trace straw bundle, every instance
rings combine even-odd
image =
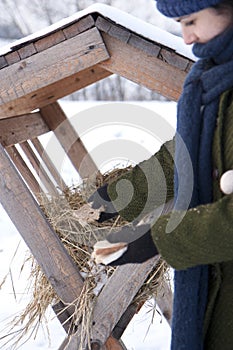
[[[91,181],[86,182],[80,186],[69,188],[63,193],[55,197],[49,197],[45,195],[41,195],[40,205],[49,221],[77,266],[84,279],[84,283],[82,293],[76,302],[74,314],[72,316],[72,324],[81,327],[81,346],[84,341],[89,340],[89,332],[93,305],[97,296],[109,277],[114,272],[115,268],[107,266],[97,265],[90,259],[94,244],[105,237],[110,230],[117,230],[121,226],[126,224],[122,218],[118,217],[102,224],[97,223],[95,220],[89,223],[80,221],[78,217],[74,213],[86,204],[86,198],[98,187],[111,181],[126,169],[118,169],[108,174],[103,175],[99,174],[95,178],[95,184]],[[14,320],[12,328],[20,324],[24,325],[17,339],[17,343],[30,333],[36,335],[39,325],[45,321],[45,313],[49,305],[53,305],[57,303],[59,299],[45,276],[31,255],[29,259],[32,265],[31,274],[29,278],[31,283],[32,295],[32,299],[23,312]],[[149,299],[156,297],[157,290],[162,286],[164,279],[168,279],[168,266],[161,258],[159,262],[155,267],[135,297],[133,302],[140,305]]]

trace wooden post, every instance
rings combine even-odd
[[[2,145],[0,145],[0,194],[1,202],[5,210],[23,238],[57,294],[65,304],[74,303],[82,290],[83,280],[76,267],[69,256],[60,240],[49,224],[46,218],[10,160]]]

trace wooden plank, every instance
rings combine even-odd
[[[127,43],[132,46],[142,50],[147,53],[149,54],[157,57],[161,49],[161,45],[154,42],[149,41],[149,40],[144,38],[129,31],[130,30],[127,31],[118,25],[111,23],[111,21],[104,18],[100,16],[99,15],[96,21],[96,27],[100,30],[104,32],[109,34],[109,35]]]
[[[4,56],[0,56],[0,69],[4,68],[4,67],[8,66],[8,64]]]
[[[128,41],[128,44],[134,47],[143,51],[147,54],[153,56],[158,57],[159,53],[161,50],[161,46],[144,39],[132,33]]]
[[[26,141],[22,143],[21,142],[20,146],[24,152],[30,162],[32,166],[35,170],[41,182],[45,187],[47,189],[48,193],[52,195],[56,195],[58,194],[58,190],[57,189],[49,177],[40,161],[39,160],[36,156],[34,152],[31,147],[27,141]]]
[[[120,339],[126,328],[133,317],[136,313],[138,309],[138,305],[135,303],[131,303],[126,310],[120,318],[118,322],[114,328],[112,332],[113,337],[117,339]]]
[[[22,97],[4,104],[0,105],[0,119],[17,115],[29,113],[37,108],[40,108],[54,102],[63,97],[68,95],[89,85],[107,77],[113,74],[97,65],[90,68],[84,70],[68,77],[60,80],[43,88],[37,90],[33,92]]]
[[[36,112],[28,114],[17,116],[18,117],[13,117],[6,119],[0,119],[0,128],[1,132],[0,137],[0,143],[4,146],[10,146],[19,143],[23,142],[29,139],[34,138],[50,131],[47,125],[41,116],[40,112]]]
[[[56,32],[38,40],[34,43],[34,45],[36,49],[37,52],[40,52],[45,50],[51,47],[60,43],[66,39],[64,34],[62,30],[60,30]]]
[[[77,170],[82,178],[86,178],[94,174],[98,170],[94,162],[76,132],[58,103],[54,103],[40,109],[41,114],[45,121],[49,127],[54,133],[64,149],[74,166]]]
[[[7,148],[7,153],[8,153],[19,172],[22,176],[24,180],[32,192],[36,197],[37,198],[41,191],[41,188],[39,184],[23,159],[19,152],[15,146],[11,146]]]
[[[10,65],[20,61],[20,57],[17,51],[13,51],[9,53],[4,56],[9,66]]]
[[[91,339],[91,343],[93,347],[98,345],[100,350],[104,350],[105,348],[104,344],[122,315],[132,301],[139,289],[160,257],[155,257],[141,264],[130,264],[119,266],[105,285],[97,299],[94,307],[92,320]],[[66,348],[66,350],[74,350],[79,348],[79,341],[80,337],[77,331],[70,339],[69,343]]]
[[[93,17],[90,15],[87,16],[82,18],[78,21],[74,23],[63,29],[64,34],[67,39],[68,39],[95,26],[95,22]]]
[[[19,174],[12,164],[1,144],[0,147],[0,196],[2,205],[29,248],[59,297],[65,303],[69,304],[74,302],[81,292],[83,284],[83,280],[76,267],[56,234],[49,224],[43,213],[21,178]]]
[[[186,71],[188,67],[188,65],[190,61],[186,58],[182,57],[178,55],[173,51],[166,49],[161,49],[161,51],[159,53],[159,58],[165,62],[174,66],[180,69],[181,70]]]
[[[24,59],[33,55],[37,52],[35,47],[33,43],[29,43],[31,44],[28,44],[19,49],[18,48],[18,53],[21,59]],[[26,68],[26,65],[25,66]]]
[[[101,36],[97,28],[93,28],[89,30],[39,53],[36,54],[26,59],[0,70],[0,79],[2,83],[0,88],[1,104],[7,103],[29,94],[35,94],[38,89],[45,88],[49,85],[68,77],[109,58],[109,55],[104,44]]]
[[[186,72],[179,69],[155,57],[149,56],[142,51],[124,43],[117,39],[112,37],[105,33],[103,33],[103,38],[111,57],[110,59],[104,62],[100,63],[100,66],[107,70],[125,77],[126,78],[144,86],[166,97],[171,100],[177,100],[179,97],[182,90],[184,80],[186,76]]]
[[[46,151],[43,147],[40,141],[36,138],[35,139],[31,139],[31,141],[36,150],[45,164],[53,178],[57,184],[58,188],[60,188],[64,192],[67,187],[67,186],[57,170],[51,160]]]

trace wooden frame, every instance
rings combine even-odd
[[[37,137],[52,130],[81,177],[85,178],[97,171],[97,167],[58,103],[58,99],[107,77],[112,74],[117,74],[159,93],[172,100],[178,100],[185,77],[193,62],[188,58],[178,54],[168,47],[139,35],[128,28],[123,27],[99,13],[93,12],[50,31],[42,36],[27,39],[0,56],[0,76],[1,80],[0,95],[0,183],[1,203],[43,270],[61,300],[60,304],[54,307],[55,311],[62,308],[65,303],[74,304],[82,289],[83,280],[53,229],[38,206],[37,197],[40,190],[53,194],[65,189],[66,185]],[[157,260],[154,258],[143,264],[118,267],[98,297],[93,313],[91,349],[123,349],[123,345],[114,341],[119,338],[137,309],[137,305],[131,305],[133,298],[147,277]],[[172,294],[168,287],[164,295],[159,295],[157,301],[169,323],[171,322],[172,306]],[[79,329],[65,340],[59,349],[77,350],[79,342]],[[72,307],[58,317],[62,323],[72,312]],[[22,152],[36,172],[34,174],[23,159]]]

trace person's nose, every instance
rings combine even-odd
[[[182,30],[182,36],[185,43],[185,44],[190,45],[196,42],[197,42],[198,39],[196,35],[191,29],[183,27]]]

